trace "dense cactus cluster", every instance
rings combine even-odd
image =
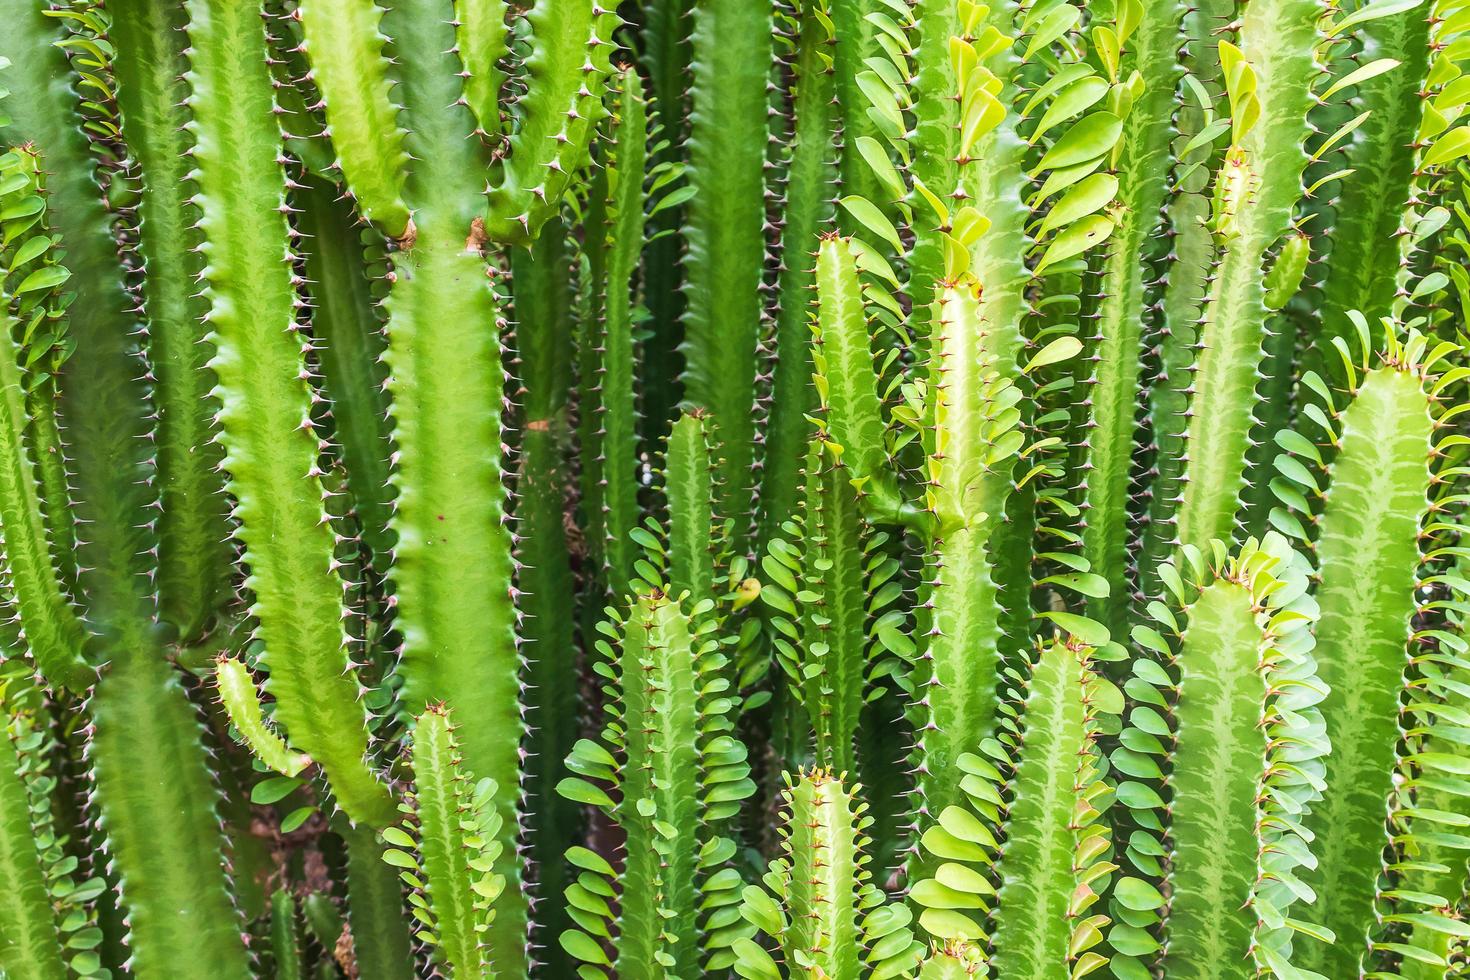
[[[0,979],[497,978],[840,980],[1470,977],[1470,427],[1470,1],[1432,0],[280,0],[0,0]]]

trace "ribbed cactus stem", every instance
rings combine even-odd
[[[305,974],[302,958],[302,939],[297,919],[297,906],[295,897],[288,888],[279,888],[270,895],[270,946],[275,968],[275,980],[304,980]]]
[[[62,980],[69,975],[62,954],[62,942],[47,886],[46,872],[31,821],[31,804],[23,774],[21,757],[14,742],[9,704],[0,708],[0,720],[6,724],[0,730],[0,923],[0,972],[13,980]],[[11,696],[0,686],[0,698]]]
[[[71,274],[60,262],[65,257],[45,211],[45,171],[34,148],[18,147],[0,155],[0,178],[5,188],[0,194],[0,212],[27,211],[32,215],[10,220],[10,231],[0,245],[0,291],[16,294],[5,302],[20,329],[11,335],[19,348],[26,417],[25,439],[35,470],[42,515],[60,585],[67,595],[76,595],[75,524],[59,420],[56,413],[60,374],[70,356],[72,344],[65,310],[73,295],[65,287]]]
[[[215,677],[220,699],[233,726],[257,758],[270,769],[289,777],[294,777],[312,763],[310,757],[290,750],[286,743],[264,717],[255,683],[244,663],[234,658],[224,657],[217,662]]]
[[[775,362],[771,370],[771,404],[767,423],[761,485],[761,528],[764,541],[775,535],[797,506],[807,424],[804,418],[815,405],[812,388],[809,319],[810,293],[815,283],[814,243],[818,233],[833,220],[839,150],[832,137],[832,126],[840,109],[835,102],[836,78],[832,68],[833,30],[827,0],[806,0],[797,12],[792,95],[793,130],[787,155],[782,220],[780,270],[776,286]]]
[[[1158,230],[1169,186],[1169,165],[1175,136],[1175,86],[1183,70],[1178,61],[1179,36],[1187,5],[1177,2],[1160,5],[1141,17],[1136,2],[1122,4],[1122,11],[1133,13],[1137,28],[1127,40],[1118,80],[1127,79],[1129,71],[1137,71],[1144,90],[1125,119],[1117,157],[1117,226],[1109,243],[1098,291],[1101,296],[1095,330],[1094,364],[1086,396],[1090,410],[1086,461],[1083,554],[1093,570],[1109,579],[1109,596],[1089,604],[1094,616],[1120,636],[1130,602],[1130,566],[1132,469],[1137,455],[1139,402],[1144,388],[1143,362],[1149,305],[1156,299],[1149,266],[1140,258],[1160,253]]]
[[[4,125],[0,125],[0,139],[11,145],[32,145],[49,175],[47,190],[51,228],[65,241],[67,267],[74,277],[76,294],[67,322],[75,348],[61,379],[60,420],[65,433],[77,543],[76,562],[89,630],[103,635],[116,650],[141,646],[155,607],[150,559],[154,542],[151,530],[157,493],[149,478],[151,412],[145,366],[140,356],[138,325],[125,290],[113,226],[98,183],[98,163],[84,131],[71,69],[59,41],[63,35],[58,20],[45,15],[42,5],[8,0],[0,11],[10,28],[0,36],[0,57],[26,69],[5,71]]]
[[[990,939],[987,967],[1019,977],[1081,976],[1099,969],[1108,959],[1098,950],[1109,917],[1092,911],[1107,875],[1112,871],[1110,831],[1100,808],[1110,789],[1102,777],[1102,756],[1095,743],[1100,733],[1114,727],[1121,702],[1118,692],[1094,670],[1093,649],[1071,635],[1039,643],[1022,693],[1006,707],[1016,715],[1004,742],[987,740],[981,750],[1002,760],[1001,769],[976,754],[960,757],[966,804],[948,807],[922,837],[921,846],[938,862],[934,877],[915,882],[910,895],[922,909],[919,924],[934,937],[957,945]],[[955,958],[981,964],[980,949]]]
[[[244,927],[224,873],[223,836],[217,811],[219,792],[201,744],[202,726],[176,675],[157,650],[145,650],[107,665],[87,705],[92,726],[86,752],[94,783],[97,832],[110,861],[127,924],[132,974],[144,980],[157,980],[197,973],[226,980],[244,980],[251,976],[249,956],[242,942]],[[160,846],[159,827],[169,827],[168,846]]]
[[[502,90],[507,78],[501,63],[509,54],[509,31],[506,0],[455,0],[456,48],[465,72],[465,98],[475,115],[482,133],[498,136],[503,133],[507,119],[501,100]]]
[[[1350,338],[1354,329],[1348,313],[1355,310],[1370,318],[1392,313],[1400,283],[1404,219],[1418,188],[1415,144],[1423,144],[1420,128],[1425,115],[1424,84],[1431,57],[1430,5],[1421,5],[1369,22],[1358,33],[1361,46],[1354,59],[1363,68],[1398,63],[1352,86],[1354,110],[1372,113],[1331,158],[1332,170],[1352,168],[1352,176],[1342,179],[1333,205],[1331,233],[1314,238],[1315,251],[1327,257],[1321,289],[1320,329],[1301,365],[1337,380],[1338,360],[1331,346],[1332,337]]]
[[[1131,950],[1151,948],[1143,927],[1161,918],[1165,945],[1156,961],[1170,974],[1217,976],[1230,963],[1281,974],[1294,943],[1311,943],[1284,923],[1294,904],[1311,895],[1291,886],[1311,860],[1298,817],[1320,797],[1326,744],[1318,705],[1327,692],[1316,674],[1310,627],[1317,611],[1306,591],[1309,566],[1277,534],[1260,541],[1251,538],[1236,556],[1227,557],[1222,544],[1213,545],[1213,570],[1192,550],[1180,567],[1160,571],[1178,603],[1178,613],[1159,604],[1156,619],[1169,638],[1149,627],[1138,627],[1136,641],[1167,659],[1164,668],[1148,657],[1134,661],[1132,685],[1161,685],[1164,696],[1145,695],[1155,709],[1130,716],[1138,730],[1157,729],[1169,718],[1167,805],[1139,771],[1118,790],[1142,827],[1159,827],[1159,815],[1168,816],[1160,839],[1129,842],[1140,854],[1168,853],[1167,884],[1128,875],[1116,882],[1114,896],[1129,914],[1114,930]],[[1135,868],[1151,866],[1145,857]]]
[[[1222,60],[1233,111],[1232,143],[1215,177],[1212,227],[1221,253],[1202,312],[1186,442],[1188,463],[1178,511],[1177,542],[1203,549],[1214,538],[1231,539],[1248,477],[1247,466],[1267,319],[1264,266],[1270,252],[1291,229],[1307,162],[1308,113],[1314,102],[1313,87],[1322,70],[1317,59],[1323,8],[1313,0],[1261,1],[1249,5],[1241,21],[1238,47],[1222,41]]]
[[[495,916],[495,901],[502,891],[505,880],[491,870],[499,847],[498,817],[491,802],[497,788],[490,779],[475,779],[460,754],[454,726],[445,707],[433,705],[416,719],[410,758],[414,786],[407,802],[400,807],[409,817],[402,827],[389,827],[383,835],[390,848],[384,852],[384,861],[403,870],[403,879],[419,892],[421,909],[419,939],[431,947],[434,965],[451,976],[484,976],[492,970],[492,953],[486,933]]]
[[[782,941],[788,962],[794,965],[808,958],[815,968],[835,979],[859,976],[860,944],[858,886],[864,860],[860,850],[863,840],[859,827],[862,806],[838,776],[823,769],[802,776],[787,788],[782,801],[787,813],[783,833],[783,846],[789,866],[786,883],[790,922]]]
[[[296,188],[291,202],[301,211],[297,222],[311,312],[311,323],[326,396],[330,400],[335,442],[339,444],[356,524],[355,532],[370,551],[374,568],[380,573],[385,571],[393,553],[388,528],[392,507],[389,480],[393,448],[389,436],[381,357],[386,344],[372,295],[367,263],[382,253],[376,242],[364,246],[363,237],[375,235],[356,227],[356,217],[336,186],[312,177],[303,188]]]
[[[767,115],[767,88],[773,53],[771,11],[766,5],[737,0],[695,0],[693,22],[692,104],[688,179],[696,191],[688,205],[685,235],[688,246],[685,258],[686,300],[683,383],[688,404],[708,409],[718,437],[722,462],[719,511],[735,520],[734,550],[743,552],[756,452],[753,420],[765,242],[763,234]]]
[[[1422,561],[1419,542],[1435,477],[1436,408],[1429,391],[1433,377],[1403,357],[1395,343],[1385,360],[1357,379],[1350,402],[1334,415],[1338,431],[1326,434],[1336,453],[1324,473],[1304,442],[1293,442],[1301,454],[1277,461],[1298,492],[1307,494],[1320,582],[1314,594],[1322,610],[1316,632],[1321,675],[1330,691],[1322,706],[1334,752],[1327,759],[1328,790],[1305,824],[1316,835],[1317,875],[1313,876],[1322,922],[1340,938],[1337,944],[1312,947],[1299,962],[1325,973],[1360,969],[1374,925],[1381,852],[1387,842],[1383,811],[1395,786],[1395,749],[1402,730],[1401,699],[1408,683],[1406,656],[1418,610],[1416,594]]]
[[[821,768],[784,775],[786,786],[781,795],[781,854],[763,877],[764,886],[747,886],[741,914],[775,942],[787,972],[780,973],[768,952],[747,938],[737,942],[736,974],[766,980],[804,973],[833,980],[857,980],[861,977],[884,978],[911,975],[923,950],[907,930],[907,911],[884,905],[883,896],[870,881],[865,830],[869,822],[859,786],[848,786],[842,777]]]
[[[309,416],[312,399],[296,319],[300,303],[291,258],[286,193],[267,64],[265,24],[248,0],[202,0],[190,4],[190,85],[196,185],[204,242],[208,338],[216,350],[210,364],[218,379],[221,436],[253,603],[269,677],[265,688],[276,698],[276,717],[294,742],[321,764],[341,805],[353,819],[385,826],[394,813],[390,794],[368,764],[366,716],[348,655],[343,584],[337,573],[333,533],[326,515],[317,441]]]
[[[1021,441],[1017,432],[1019,391],[1003,377],[1004,343],[993,336],[972,280],[944,288],[936,302],[929,366],[932,389],[931,430],[928,444],[926,504],[934,524],[921,594],[919,637],[926,646],[914,675],[914,717],[921,733],[916,745],[918,797],[930,821],[960,800],[958,758],[995,729],[999,699],[997,677],[1002,661],[1002,630],[990,539],[1010,487],[1008,470]]]
[[[341,171],[366,220],[379,224],[391,238],[404,235],[412,219],[403,200],[403,171],[408,159],[391,95],[380,27],[383,11],[374,0],[309,0],[297,6],[295,16],[300,21],[304,36],[302,49],[311,62],[310,77],[323,99],[328,134],[338,157],[334,163]]]
[[[682,415],[673,425],[669,435],[665,462],[664,489],[669,511],[668,572],[671,594],[682,597],[691,606],[707,599],[712,601],[719,598],[721,564],[727,556],[720,552],[727,542],[715,501],[718,462],[707,417],[702,411]]]
[[[514,510],[518,567],[515,586],[521,594],[522,636],[527,659],[525,699],[530,741],[525,767],[532,793],[527,803],[538,892],[554,896],[566,885],[564,851],[581,823],[573,807],[553,792],[577,733],[576,620],[569,612],[577,604],[566,523],[573,316],[570,280],[573,244],[565,224],[550,223],[530,250],[517,250],[512,256],[512,279],[523,418]],[[536,924],[546,938],[543,945],[554,949],[555,937],[565,928],[566,918],[554,904],[544,906]]]
[[[601,97],[610,70],[614,31],[621,22],[614,4],[603,5],[599,0],[538,0],[524,15],[529,53],[524,57],[523,92],[510,113],[514,126],[488,194],[485,224],[488,235],[495,241],[523,243],[535,237],[543,225],[555,215],[570,184],[585,162],[598,123],[604,112]],[[484,75],[481,63],[469,62],[470,95],[475,95],[475,79]]]
[[[635,393],[634,280],[643,243],[645,216],[644,178],[648,156],[647,105],[641,90],[643,82],[637,72],[625,71],[614,83],[614,119],[606,166],[606,256],[598,411],[603,534],[607,587],[615,597],[625,593],[637,547],[629,536],[638,521],[637,397]]]
[[[662,956],[693,969],[699,960],[695,916],[699,765],[697,735],[698,705],[695,696],[695,640],[688,615],[674,602],[659,596],[640,596],[625,626],[621,664],[624,749],[627,761],[621,785],[623,792],[621,822],[628,830],[622,936],[617,963],[619,976],[648,976]],[[682,841],[661,839],[665,827],[676,832]],[[664,911],[683,913],[665,919]],[[641,919],[637,933],[628,928]]]
[[[16,324],[10,310],[10,297],[0,291],[0,437],[0,528],[4,534],[3,566],[15,595],[21,635],[37,669],[51,684],[83,693],[95,679],[95,672],[83,655],[85,632],[80,618],[70,605],[50,556],[34,463],[25,436],[27,422],[22,375],[15,340]]]
[[[857,772],[856,739],[867,688],[869,616],[883,611],[876,595],[870,599],[869,560],[863,541],[865,527],[848,469],[821,442],[814,442],[807,459],[802,541],[801,572],[800,634],[797,643],[801,656],[796,666],[804,690],[802,697],[814,732],[817,764],[836,772]],[[884,569],[880,561],[874,570]]]
[[[199,211],[186,178],[191,168],[184,48],[188,41],[184,6],[155,0],[123,0],[109,7],[123,133],[143,172],[138,231],[145,272],[142,294],[157,423],[152,438],[156,444],[159,493],[157,586],[161,617],[175,626],[184,642],[196,640],[231,597],[230,511],[219,469],[222,453],[215,440],[217,403],[210,392],[216,381],[206,364],[214,351],[204,340],[208,301],[198,293],[197,281],[206,261],[200,252]]]
[[[957,202],[961,191],[960,179],[968,154],[960,153],[960,102],[959,98],[925,98],[914,103],[912,130],[906,137],[913,159],[910,167],[914,185],[906,193],[913,216],[914,242],[908,254],[909,281],[906,289],[918,309],[926,309],[934,301],[939,282],[947,272],[942,228],[946,223],[917,190],[922,185],[947,207]],[[912,83],[915,91],[959,94],[960,86],[949,50],[953,38],[964,38],[968,25],[961,23],[958,5],[948,0],[924,0],[913,8],[912,43],[915,75]]]
[[[818,310],[811,329],[814,386],[823,415],[825,435],[867,497],[871,509],[892,521],[903,509],[888,456],[883,415],[877,391],[879,381],[872,351],[868,320],[855,256],[849,242],[836,236],[824,236],[819,247],[815,276]]]
[[[409,917],[402,914],[405,897],[404,887],[393,867],[383,860],[385,848],[375,831],[361,826],[354,828],[344,826],[338,829],[347,846],[347,917],[351,930],[354,951],[361,980],[411,980],[417,975],[411,944]]]
[[[1210,285],[1218,246],[1208,224],[1210,176],[1222,157],[1222,137],[1229,124],[1215,120],[1213,104],[1224,98],[1220,76],[1218,27],[1232,18],[1236,6],[1226,0],[1209,0],[1185,12],[1179,54],[1187,77],[1198,83],[1202,98],[1191,88],[1176,113],[1175,123],[1189,148],[1173,162],[1170,198],[1164,207],[1168,250],[1149,359],[1155,375],[1146,393],[1147,429],[1151,453],[1139,515],[1145,520],[1136,538],[1138,554],[1134,564],[1138,581],[1137,593],[1151,597],[1160,590],[1155,571],[1173,554],[1180,492],[1188,459],[1185,446],[1201,312]]]
[[[565,891],[570,904],[593,915],[574,916],[580,928],[563,933],[561,944],[593,976],[607,976],[602,968],[615,969],[617,977],[655,979],[722,969],[730,963],[728,947],[740,930],[732,930],[739,877],[723,866],[736,852],[735,844],[720,831],[754,790],[742,745],[733,739],[724,657],[712,637],[707,599],[689,610],[656,586],[636,596],[623,623],[601,626],[610,642],[599,642],[607,676],[614,679],[601,743],[579,742],[568,760],[568,769],[614,788],[617,802],[597,785],[575,776],[562,781],[559,790],[566,798],[597,806],[620,827],[625,839],[615,909],[608,903],[611,871],[589,861],[581,848],[570,849],[567,858],[588,871]],[[614,958],[609,961],[592,936],[610,936]]]

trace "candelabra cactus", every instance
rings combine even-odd
[[[1081,1],[1067,0],[464,0],[434,9],[393,0],[0,0],[0,975],[18,980],[89,977],[916,978],[1459,976],[1470,953],[1470,723],[1466,655],[1470,188],[1466,0]]]

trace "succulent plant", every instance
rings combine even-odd
[[[1470,970],[1470,559],[1462,517],[1469,502],[1470,5],[1463,0],[454,0],[435,10],[397,0],[0,0],[0,976],[11,978],[804,978],[1438,978]]]

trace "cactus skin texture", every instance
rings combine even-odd
[[[615,85],[613,117],[605,171],[607,189],[605,241],[599,244],[605,258],[602,305],[603,322],[596,412],[600,513],[592,517],[593,530],[599,533],[608,589],[616,596],[626,591],[636,549],[629,535],[639,522],[637,463],[637,399],[634,388],[635,345],[633,323],[633,283],[646,221],[644,179],[648,153],[647,107],[638,74],[626,71]]]
[[[380,364],[385,342],[374,311],[365,253],[379,251],[375,244],[364,245],[351,208],[338,199],[338,188],[314,178],[291,199],[299,209],[297,250],[303,253],[315,346],[326,395],[330,400],[335,439],[347,469],[347,481],[356,520],[356,531],[369,550],[379,572],[385,568],[392,550],[387,530],[392,508],[388,479],[392,449],[387,422],[387,403]]]
[[[660,586],[638,594],[622,623],[608,622],[600,649],[610,679],[608,717],[601,742],[579,741],[568,760],[568,768],[579,775],[564,779],[558,789],[565,798],[601,807],[625,834],[624,864],[618,873],[582,846],[568,850],[567,860],[584,871],[565,893],[576,928],[563,934],[561,944],[589,975],[605,976],[608,967],[620,977],[692,976],[730,966],[729,938],[716,926],[729,926],[740,878],[727,864],[735,853],[735,843],[721,832],[754,786],[748,777],[744,746],[728,735],[730,699],[720,696],[729,683],[719,679],[725,660],[708,636],[714,626],[706,599],[687,611]],[[593,937],[611,935],[615,956],[610,960]],[[618,793],[618,802],[583,776],[595,778]],[[712,932],[708,943],[700,942],[701,923]],[[607,901],[619,897],[616,915]]]
[[[438,968],[451,976],[481,976],[490,973],[490,949],[485,935],[495,916],[495,902],[504,888],[505,880],[492,870],[499,845],[496,810],[491,803],[497,787],[489,779],[476,782],[461,756],[449,711],[436,705],[418,716],[410,755],[414,789],[401,809],[409,815],[402,827],[390,827],[382,834],[389,847],[382,856],[387,863],[403,869],[401,876],[418,894],[421,926],[416,938],[433,948],[431,959]],[[398,848],[414,848],[413,853]]]
[[[1002,768],[972,753],[959,758],[967,804],[949,807],[925,833],[921,845],[939,862],[934,876],[915,883],[912,898],[922,909],[919,925],[936,938],[960,943],[986,937],[985,915],[992,917],[991,951],[985,962],[1016,976],[1084,975],[1106,965],[1106,957],[1095,950],[1109,922],[1106,915],[1086,914],[1099,897],[1092,885],[1113,871],[1108,826],[1097,806],[1111,789],[1101,777],[1101,754],[1094,742],[1122,701],[1118,690],[1094,671],[1091,648],[1070,637],[1049,642],[1037,650],[1020,709],[1015,744],[1009,751],[994,741],[983,747],[1002,761]],[[1001,835],[1006,842],[1003,854],[996,855]]]
[[[1245,969],[1276,972],[1287,969],[1294,943],[1311,943],[1315,928],[1286,917],[1297,900],[1310,901],[1310,890],[1298,887],[1301,865],[1312,861],[1297,817],[1320,799],[1327,744],[1319,705],[1326,694],[1313,658],[1311,626],[1317,610],[1307,591],[1309,567],[1279,534],[1260,541],[1249,540],[1234,557],[1215,543],[1210,560],[1186,548],[1181,566],[1159,571],[1177,605],[1155,605],[1156,625],[1136,627],[1133,640],[1151,655],[1134,660],[1129,688],[1148,710],[1129,717],[1139,733],[1159,732],[1154,741],[1134,737],[1134,745],[1158,745],[1169,770],[1167,805],[1156,788],[1163,769],[1114,754],[1116,764],[1133,778],[1118,785],[1118,800],[1140,816],[1141,835],[1129,839],[1129,858],[1137,871],[1159,867],[1148,856],[1169,854],[1163,881],[1127,874],[1116,882],[1112,899],[1119,916],[1109,938],[1115,949],[1140,957],[1155,955],[1172,976],[1232,976]],[[1149,923],[1162,923],[1163,951]],[[1255,862],[1238,858],[1255,852]]]
[[[123,658],[107,667],[88,705],[95,728],[87,748],[97,795],[97,821],[119,873],[117,887],[128,914],[133,970],[140,977],[180,976],[196,970],[222,978],[250,977],[248,954],[240,941],[241,923],[219,865],[220,833],[215,808],[218,792],[198,742],[202,730],[197,717],[165,662],[146,655]],[[161,824],[171,827],[171,846],[161,848],[156,831]]]
[[[1168,167],[1174,135],[1174,88],[1182,69],[1176,57],[1185,4],[1160,4],[1145,17],[1137,4],[1120,5],[1138,27],[1126,41],[1117,75],[1131,83],[1135,71],[1144,90],[1126,117],[1118,151],[1117,226],[1109,242],[1101,279],[1095,343],[1096,363],[1086,392],[1090,407],[1085,499],[1084,554],[1093,569],[1109,577],[1109,598],[1093,602],[1093,616],[1115,631],[1125,623],[1129,596],[1130,497],[1143,364],[1147,309],[1150,299],[1149,267],[1138,260],[1145,254],[1157,255],[1156,237],[1169,184]]]
[[[1288,453],[1280,459],[1282,501],[1302,506],[1313,532],[1310,541],[1318,567],[1319,583],[1315,592],[1321,611],[1316,633],[1321,676],[1331,689],[1322,706],[1334,750],[1327,760],[1328,791],[1306,824],[1316,835],[1317,873],[1310,880],[1319,893],[1323,922],[1340,940],[1302,961],[1323,973],[1360,969],[1374,928],[1380,857],[1385,845],[1384,810],[1395,790],[1398,734],[1415,716],[1403,716],[1400,701],[1406,684],[1406,651],[1415,634],[1416,592],[1422,575],[1421,530],[1434,504],[1438,407],[1433,396],[1436,360],[1425,356],[1426,338],[1412,333],[1402,343],[1389,331],[1384,353],[1370,360],[1365,345],[1360,358],[1343,359],[1350,385],[1344,407],[1324,406],[1333,426],[1324,434],[1334,454],[1324,471],[1315,448],[1304,440],[1281,440]],[[1423,681],[1427,695],[1438,694],[1433,676]]]
[[[563,763],[576,738],[575,621],[565,612],[575,604],[575,583],[568,549],[565,519],[568,468],[565,458],[570,436],[569,407],[572,367],[571,246],[564,228],[552,222],[532,249],[513,254],[513,282],[524,418],[514,515],[517,523],[518,590],[522,593],[523,624],[521,631],[528,659],[525,696],[532,754],[525,765],[536,774],[529,780],[536,789],[528,804],[539,890],[553,893],[565,885],[564,851],[577,837],[579,820],[572,806],[551,791],[564,773]],[[567,923],[553,905],[536,924],[551,945]]]
[[[805,415],[813,406],[808,328],[809,293],[815,283],[814,237],[836,216],[833,202],[838,176],[838,149],[833,143],[831,129],[838,110],[835,101],[836,75],[832,68],[833,26],[829,4],[813,0],[802,5],[794,24],[795,50],[790,57],[793,77],[791,144],[785,162],[785,193],[781,208],[780,273],[776,284],[775,351],[760,492],[762,540],[768,540],[795,511],[806,430]]]
[[[207,301],[194,287],[205,263],[199,249],[198,207],[190,198],[187,87],[184,81],[185,12],[182,5],[137,0],[112,7],[119,103],[125,139],[137,155],[144,185],[139,205],[139,233],[144,267],[143,308],[147,321],[154,405],[158,420],[154,433],[161,477],[158,527],[160,616],[176,626],[183,640],[195,640],[228,600],[230,568],[228,506],[219,474],[221,451],[214,439],[217,405],[211,393],[215,380],[206,365],[212,350],[204,340]]]
[[[270,80],[265,70],[265,27],[254,7],[234,1],[191,5],[190,18],[193,154],[204,242],[208,338],[216,350],[210,364],[217,377],[224,459],[254,600],[251,613],[257,619],[278,716],[291,738],[324,767],[348,816],[380,826],[392,818],[389,792],[367,765],[367,723],[347,654],[343,586],[335,570],[333,532],[326,519],[314,434],[307,420],[311,395],[302,377],[305,370],[301,343],[294,335],[297,304],[285,212],[285,176],[277,158],[280,133],[271,116]]]
[[[686,403],[709,410],[718,435],[721,457],[720,512],[734,517],[748,513],[753,466],[756,462],[753,418],[761,309],[759,293],[765,246],[762,230],[764,211],[768,78],[772,63],[771,12],[767,5],[736,0],[695,0],[693,8],[691,111],[688,159],[690,185],[696,189],[686,213],[685,297],[684,384]],[[737,522],[735,539],[738,549],[746,534]]]
[[[389,142],[363,141],[360,184],[347,157],[342,170],[353,193],[382,201],[381,231],[399,241],[390,272],[386,360],[396,458],[391,481],[397,493],[391,527],[397,538],[389,575],[397,596],[404,706],[412,714],[441,699],[461,710],[463,751],[472,770],[503,788],[495,799],[502,836],[499,868],[511,897],[490,932],[498,970],[523,975],[528,917],[520,897],[516,850],[520,738],[519,669],[512,598],[514,570],[499,452],[503,375],[495,329],[500,313],[487,276],[485,252],[491,240],[526,241],[551,217],[591,138],[616,15],[584,0],[569,5],[543,0],[524,16],[533,51],[524,59],[526,93],[508,107],[519,125],[487,201],[484,195],[490,160],[478,138],[461,71],[494,62],[495,4],[452,25],[424,18],[404,4],[390,5],[380,24],[400,62],[393,97],[403,105]],[[316,32],[305,20],[307,45],[331,53],[338,42],[355,48],[342,56],[375,82],[353,93],[355,67],[336,86],[319,77],[330,116],[334,97],[354,130],[391,111],[373,5],[354,2],[356,30],[344,33],[325,7]],[[390,192],[396,181],[414,218],[405,228]],[[480,129],[497,134],[501,124],[484,125],[490,108],[476,101]],[[400,125],[405,159],[396,150]],[[492,653],[480,648],[488,630]]]
[[[7,707],[5,732],[0,732],[0,892],[5,925],[0,931],[0,970],[17,980],[50,980],[67,976],[57,923],[51,905],[44,866],[31,821],[31,808],[21,760]]]
[[[1193,372],[1190,422],[1186,438],[1187,466],[1177,517],[1178,542],[1204,549],[1213,538],[1230,539],[1236,518],[1236,499],[1246,488],[1246,464],[1266,320],[1266,284],[1261,272],[1269,251],[1290,230],[1307,160],[1305,147],[1314,81],[1322,72],[1315,57],[1322,9],[1316,3],[1251,4],[1241,22],[1238,46],[1222,41],[1221,58],[1232,109],[1232,142],[1215,177],[1212,225],[1220,251],[1197,336],[1201,351]]]
[[[65,265],[74,278],[76,293],[67,322],[75,350],[61,379],[58,418],[66,434],[71,503],[77,531],[76,559],[88,630],[124,647],[140,644],[139,628],[153,618],[154,605],[148,556],[153,545],[150,516],[157,497],[149,478],[149,395],[138,343],[138,323],[129,311],[113,230],[97,180],[97,163],[84,132],[74,74],[58,46],[62,31],[38,4],[11,0],[3,10],[11,27],[0,46],[0,56],[16,67],[5,70],[4,124],[0,136],[10,148],[31,144],[52,176],[47,184],[50,224],[66,245]]]
[[[19,978],[710,980],[1450,979],[1470,963],[1470,544],[1470,342],[1470,0],[13,0],[0,0],[0,976]]]
[[[883,895],[868,879],[864,806],[841,778],[823,769],[789,775],[783,795],[782,856],[774,860],[760,885],[746,886],[741,915],[777,942],[789,975],[811,974],[840,980],[904,975],[912,970],[922,946],[913,940],[907,926],[912,914],[902,907],[885,905]],[[741,978],[772,978],[781,976],[770,956],[751,939],[737,941],[735,971]]]
[[[38,671],[57,686],[83,692],[91,685],[94,672],[83,656],[84,629],[82,623],[68,604],[57,571],[51,560],[36,478],[36,468],[25,439],[26,418],[19,352],[13,339],[16,329],[8,295],[0,292],[0,302],[7,306],[0,324],[0,424],[6,433],[5,458],[0,464],[0,519],[6,531],[4,561],[6,574],[17,594],[17,619]]]
[[[931,371],[935,392],[929,460],[930,488],[925,496],[936,526],[921,604],[927,620],[928,646],[915,677],[916,715],[924,719],[917,786],[919,798],[932,819],[960,801],[958,757],[978,746],[978,733],[991,733],[997,720],[1002,636],[993,563],[987,545],[1001,501],[991,493],[995,482],[985,479],[1020,448],[1016,435],[1018,390],[1002,378],[976,295],[977,285],[971,282],[948,288],[937,298]]]

